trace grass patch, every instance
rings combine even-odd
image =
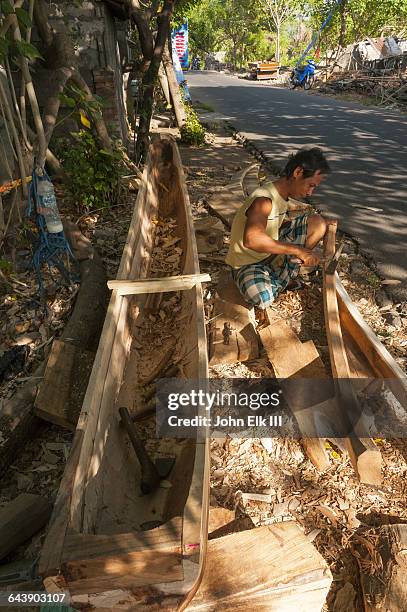
[[[204,110],[208,112],[215,112],[215,109],[211,106],[208,104],[202,102],[196,101],[198,102],[194,102],[194,107],[198,109]]]

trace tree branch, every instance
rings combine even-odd
[[[103,147],[109,151],[113,150],[112,149],[112,143],[109,135],[107,129],[106,125],[101,114],[94,113],[93,118],[95,125],[96,131]],[[81,75],[78,69],[75,69],[72,74],[71,79],[77,86],[85,92],[86,100],[90,102],[94,101],[94,97],[89,87],[86,82]]]

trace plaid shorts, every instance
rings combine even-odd
[[[256,306],[262,309],[268,307],[287,286],[290,280],[295,278],[299,274],[300,264],[290,262],[291,256],[273,255],[258,263],[249,264],[232,271],[232,275],[242,295],[250,306]],[[291,220],[279,230],[279,241],[293,243],[301,246],[305,245],[306,240],[309,212]]]

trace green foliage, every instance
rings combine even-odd
[[[385,31],[386,35],[400,33],[407,25],[407,4],[406,0],[360,0],[344,0],[335,13],[326,36],[323,37],[323,46],[333,49],[341,42],[343,46],[360,41],[367,36],[378,37]],[[304,0],[303,5],[304,12],[309,15],[314,29],[318,29],[327,15],[335,4],[335,0]]]
[[[254,1],[250,0],[201,0],[190,5],[184,14],[188,19],[191,50],[192,55],[199,55],[221,51],[226,51],[226,60],[232,63],[236,67],[243,67],[252,59],[271,58],[271,46],[269,38],[270,28],[264,17],[259,0]]]
[[[91,126],[89,119],[89,117],[102,115],[102,109],[106,106],[106,102],[100,96],[94,95],[92,100],[88,100],[85,92],[74,85],[70,85],[65,88],[63,93],[59,94],[60,103],[71,110],[58,122],[57,127],[68,118],[72,117],[87,127]]]
[[[14,8],[12,3],[7,0],[5,0],[0,3],[0,5],[1,13],[6,16],[7,16],[13,13],[14,12]]]
[[[6,38],[0,38],[0,62],[3,63],[8,54],[10,45],[8,39]]]
[[[187,103],[184,103],[184,107],[186,112],[186,123],[181,129],[181,140],[183,143],[200,146],[205,143],[205,130],[200,122],[198,117],[195,111],[191,105]]]
[[[88,100],[86,92],[75,85],[71,84],[64,89],[64,92],[60,94],[59,98],[64,105],[75,110],[84,112],[87,115],[101,115],[103,107],[106,107],[106,102],[102,97],[95,95],[93,96],[93,100]]]
[[[87,130],[82,130],[71,134],[75,143],[65,141],[60,148],[61,160],[68,177],[66,184],[67,191],[70,198],[81,210],[87,210],[108,207],[116,202],[119,194],[119,182],[124,170],[123,153],[117,145],[112,153],[100,147],[91,131]]]
[[[17,49],[20,54],[28,59],[32,59],[41,58],[41,55],[34,45],[24,40],[19,41],[15,41],[15,45]]]
[[[238,66],[244,66],[252,59],[270,59],[276,51],[277,38],[276,33],[278,23],[280,23],[280,31],[281,63],[295,62],[306,47],[310,36],[304,37],[305,33],[309,34],[318,30],[333,7],[337,6],[337,0],[197,0],[193,2],[182,2],[178,11],[183,13],[178,17],[180,22],[188,17],[191,54],[200,56],[204,53],[213,53],[219,51],[226,51],[228,60]],[[335,50],[340,42],[344,45],[357,42],[368,36],[376,37],[382,35],[396,34],[407,31],[407,0],[342,0],[341,5],[337,7],[331,22],[321,36],[320,45],[323,50]]]
[[[33,60],[38,58],[42,59],[41,55],[36,47],[25,40],[17,41],[14,40],[10,28],[6,35],[0,38],[0,62],[3,62],[10,55],[14,60],[18,59],[18,56],[22,56],[30,60]],[[32,27],[32,22],[28,13],[25,9],[19,7],[15,8],[9,1],[5,0],[0,2],[0,12],[2,16],[6,17],[15,13],[19,25],[22,30]]]
[[[16,14],[20,25],[25,26],[23,27],[28,28],[32,26],[32,22],[28,13],[24,9],[20,8],[16,8],[15,11]]]
[[[4,274],[8,274],[12,272],[13,271],[13,267],[11,262],[4,258],[0,257],[0,271],[4,273]]]

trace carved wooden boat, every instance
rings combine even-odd
[[[367,425],[365,417],[360,411],[354,387],[348,383],[348,379],[385,379],[387,385],[405,412],[407,408],[407,380],[406,375],[366,323],[348,295],[337,273],[328,273],[325,269],[323,291],[326,331],[330,354],[332,374],[336,382],[336,396],[337,402],[336,419],[346,426],[350,414],[361,414],[358,426],[354,430],[354,435],[343,440],[357,474],[361,481],[367,484],[381,485],[381,455],[379,449],[370,437],[366,437]],[[329,225],[325,241],[325,255],[331,258],[335,251],[336,225]]]
[[[167,440],[164,453],[176,459],[165,486],[150,495],[142,495],[139,490],[140,468],[118,414],[119,407],[125,406],[133,413],[138,411],[137,398],[141,388],[138,379],[140,355],[136,349],[138,332],[145,308],[145,296],[124,296],[113,290],[99,346],[69,457],[40,561],[40,572],[49,591],[67,590],[75,603],[113,609],[176,609],[185,606],[196,590],[202,574],[206,548],[209,481],[208,443],[194,440]],[[199,274],[199,266],[189,201],[180,158],[175,142],[169,139],[156,141],[152,144],[135,207],[117,278],[123,280],[149,278],[155,235],[161,218],[171,217],[182,253],[177,274]],[[187,378],[205,379],[208,375],[202,287],[199,283],[177,294],[181,315],[171,329],[176,335],[175,347],[182,370]],[[161,451],[159,447],[155,451],[156,457]]]

